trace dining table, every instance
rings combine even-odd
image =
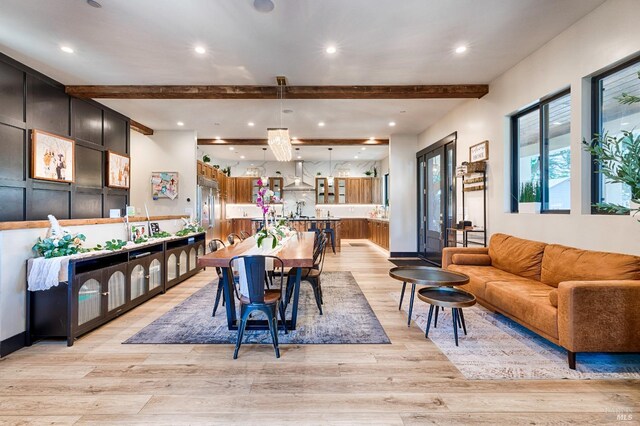
[[[302,268],[311,268],[313,264],[313,258],[314,244],[316,236],[315,232],[297,232],[283,242],[282,246],[269,251],[269,255],[276,256],[282,260],[284,268],[291,268],[289,279],[293,278],[293,299],[290,319],[284,319],[287,330],[296,330],[300,286],[302,274]],[[252,236],[240,242],[199,257],[198,262],[198,267],[217,267],[222,269],[223,289],[223,296],[225,301],[227,325],[229,330],[238,330],[239,321],[236,310],[236,298],[233,277],[230,272],[230,262],[234,257],[243,255],[248,252],[255,255],[256,239]],[[247,322],[246,330],[269,330],[267,320],[253,320]],[[279,328],[284,328],[284,324],[279,321]]]

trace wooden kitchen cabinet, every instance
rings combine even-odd
[[[236,177],[235,180],[235,198],[235,203],[240,204],[252,204],[252,178],[248,177]]]
[[[368,237],[371,241],[385,249],[389,250],[389,223],[387,220],[373,219],[369,219],[367,224],[368,232]]]

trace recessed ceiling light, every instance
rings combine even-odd
[[[391,127],[392,127],[396,126],[396,122],[392,121],[391,121],[387,124]]]
[[[101,4],[94,0],[87,0],[87,4],[95,8],[101,8],[102,6]]]
[[[329,54],[335,54],[337,52],[337,48],[334,46],[328,46],[325,51]]]
[[[362,147],[361,149],[362,151],[366,150],[366,147]]]
[[[206,53],[206,49],[204,47],[200,46],[196,46],[194,49],[196,53],[201,54],[202,54]]]
[[[254,0],[253,4],[255,9],[260,12],[264,13],[268,13],[272,11],[273,10],[275,6],[272,0]]]
[[[325,125],[325,123],[321,121],[322,122],[318,122],[318,126],[320,127],[324,127]]]
[[[231,145],[229,148],[230,151],[233,151],[234,149],[233,145],[232,147]]]
[[[177,124],[179,126],[184,126],[184,123],[180,121],[178,121]]]
[[[74,53],[74,49],[68,46],[61,46],[60,48],[63,52],[68,53]]]
[[[245,159],[245,156],[243,155],[240,156],[241,159]]]
[[[356,156],[354,156],[354,159],[358,159],[359,158],[356,154]]]
[[[302,158],[299,154],[297,157],[297,159],[301,159]]]
[[[220,136],[216,136],[215,139],[217,140],[221,140],[221,137]]]
[[[455,48],[455,52],[458,54],[462,54],[462,53],[466,52],[467,48],[466,46],[462,45]]]
[[[247,122],[248,126],[252,127],[256,124],[253,122],[248,122],[248,124]]]

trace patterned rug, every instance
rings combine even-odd
[[[282,330],[278,336],[280,344],[390,344],[389,339],[351,273],[347,272],[323,272],[322,283],[324,301],[323,308],[324,315],[320,315],[316,305],[311,286],[306,282],[301,282],[297,325],[297,329],[285,334]],[[124,342],[126,344],[235,344],[238,332],[227,330],[225,307],[219,306],[215,317],[211,316],[218,281],[207,285]],[[271,338],[268,331],[245,331],[243,343],[260,343],[271,344]],[[287,318],[291,316],[291,304],[287,310]],[[257,312],[255,319],[261,319],[265,317]]]
[[[577,370],[568,369],[566,350],[550,342],[502,315],[493,313],[478,304],[472,307],[464,309],[464,314],[468,335],[459,330],[459,346],[455,347],[451,311],[440,312],[437,329],[433,327],[433,320],[428,336],[466,378],[478,380],[511,379],[640,379],[640,354],[622,354],[578,353],[577,358]],[[412,328],[417,324],[424,333],[428,316],[428,305],[415,297]],[[409,304],[409,292],[403,300],[403,310],[407,315]],[[389,293],[395,301],[399,303],[399,293]]]

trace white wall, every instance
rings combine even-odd
[[[389,151],[390,195],[389,201],[390,235],[390,252],[417,252],[417,222],[416,169],[417,135],[409,135],[393,134],[390,136]]]
[[[537,240],[564,244],[590,249],[640,254],[640,224],[632,222],[631,218],[596,215],[590,215],[590,189],[589,156],[580,148],[583,138],[590,139],[590,84],[589,77],[638,53],[640,49],[640,27],[636,24],[640,11],[640,0],[609,0],[491,83],[488,95],[478,100],[471,100],[458,107],[419,135],[419,148],[422,149],[454,131],[458,132],[457,163],[468,159],[468,147],[484,140],[490,141],[490,154],[488,174],[489,233],[502,232]],[[531,215],[513,214],[509,212],[510,137],[508,116],[542,97],[569,87],[571,88],[571,159],[572,163],[571,186],[571,215]]]
[[[47,229],[23,229],[0,232],[0,341],[25,331],[26,307],[26,260],[34,255],[31,249],[38,237],[46,237]],[[92,247],[99,243],[104,245],[104,242],[113,238],[127,240],[127,234],[124,224],[112,224],[77,226],[67,227],[71,233],[83,233],[87,238],[83,247]],[[182,220],[157,221],[163,231],[174,233],[182,228]]]
[[[186,131],[157,131],[151,136],[146,136],[134,131],[131,132],[131,203],[141,215],[144,215],[145,202],[151,215],[191,214],[194,209],[197,183],[197,167],[196,163],[197,137],[195,131],[184,130]],[[177,198],[173,200],[163,198],[153,201],[150,180],[151,173],[160,171],[179,173],[179,193]]]

